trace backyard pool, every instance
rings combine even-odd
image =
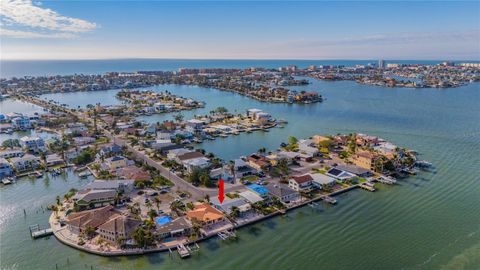
[[[172,218],[168,216],[160,216],[155,218],[155,222],[159,225],[162,226],[171,222],[172,220]]]

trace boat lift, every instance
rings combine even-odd
[[[233,230],[227,230],[219,232],[216,234],[223,240],[233,239],[237,237],[235,231]]]
[[[29,228],[31,237],[35,239],[51,235],[53,234],[53,229],[49,228],[43,229],[38,225],[40,224],[33,224],[35,225],[30,225]]]

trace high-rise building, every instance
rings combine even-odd
[[[385,61],[383,60],[379,60],[378,63],[378,68],[382,69],[385,68]]]

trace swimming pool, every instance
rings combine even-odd
[[[159,225],[162,226],[171,222],[172,220],[172,218],[168,216],[160,216],[155,218],[155,222]]]
[[[251,184],[247,186],[247,187],[258,194],[263,197],[267,195],[268,194],[268,190],[264,187],[260,185],[256,184]]]

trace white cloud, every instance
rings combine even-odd
[[[15,38],[71,38],[75,37],[75,35],[71,33],[42,33],[27,31],[14,30],[6,29],[0,29],[0,36]]]
[[[2,23],[1,27],[2,29],[1,35],[12,37],[33,38],[41,37],[56,38],[72,37],[74,34],[88,32],[94,30],[97,26],[96,24],[85,20],[63,16],[55,11],[47,8],[40,7],[38,3],[33,4],[32,0],[1,0],[0,11],[0,19]],[[5,29],[4,25],[19,27],[28,29],[28,31],[20,30],[13,30]]]

